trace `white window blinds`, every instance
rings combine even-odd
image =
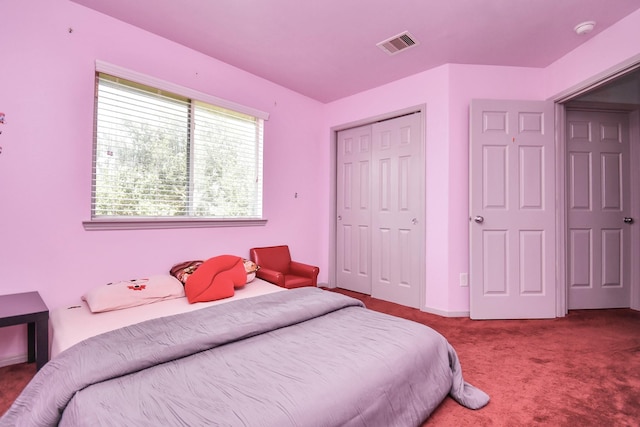
[[[97,86],[92,197],[92,219],[117,218],[177,218],[248,219],[262,217],[262,147],[263,118],[252,114],[205,102],[187,96],[112,75],[97,72]]]

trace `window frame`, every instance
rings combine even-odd
[[[221,227],[262,226],[268,222],[263,213],[261,218],[219,218],[195,217],[129,217],[125,216],[101,217],[93,217],[94,190],[92,185],[91,191],[90,220],[83,221],[83,227],[87,230],[120,230],[143,229],[186,228]],[[268,113],[194,90],[150,76],[101,61],[96,60],[95,72],[108,74],[120,78],[138,83],[194,100],[253,116],[267,122],[269,117]],[[92,163],[95,159],[95,133],[92,139],[93,144],[92,153]],[[264,204],[264,181],[263,183],[262,198]],[[94,128],[96,122],[94,113]]]

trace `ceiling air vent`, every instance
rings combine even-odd
[[[404,32],[400,34],[379,43],[376,45],[379,47],[389,55],[394,55],[411,47],[419,44],[413,36],[408,32]]]

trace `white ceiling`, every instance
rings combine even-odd
[[[328,102],[448,63],[535,67],[545,67],[640,7],[639,0],[317,0],[70,0],[186,46],[322,102]],[[387,55],[375,44],[407,30],[418,40],[419,45],[393,56]],[[576,25],[589,19],[597,22],[595,30],[587,35],[577,35],[573,30]]]

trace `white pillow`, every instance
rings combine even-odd
[[[145,278],[114,282],[96,287],[81,297],[86,302],[93,313],[117,310],[185,296],[184,287],[180,281],[171,275],[156,275]]]

